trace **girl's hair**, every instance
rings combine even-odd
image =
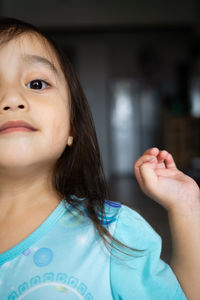
[[[102,220],[98,219],[98,215],[105,216],[104,206],[105,200],[110,198],[108,186],[106,182],[101,160],[99,148],[93,120],[87,100],[76,74],[70,62],[61,49],[48,35],[34,26],[25,22],[11,18],[0,18],[0,45],[9,41],[22,34],[30,33],[34,34],[43,40],[48,42],[56,56],[64,75],[70,91],[71,110],[70,115],[70,124],[74,139],[73,145],[69,147],[66,146],[63,152],[57,161],[53,172],[52,183],[58,194],[74,208],[82,213],[78,208],[84,197],[84,203],[87,213],[93,224],[96,230],[102,239],[107,249],[109,250],[108,245],[128,255],[129,254],[117,249],[111,241],[119,245],[135,251],[139,251],[128,246],[113,237],[103,224]]]

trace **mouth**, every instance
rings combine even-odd
[[[0,131],[0,135],[3,134],[14,132],[32,132],[37,131],[29,128],[23,127],[9,127],[11,128],[7,128],[5,129]]]
[[[9,121],[5,123],[1,126],[0,127],[0,134],[2,134],[14,132],[20,132],[18,131],[25,132],[29,132],[38,131],[32,125],[22,120],[17,120],[19,121]]]

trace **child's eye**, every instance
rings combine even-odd
[[[51,85],[50,84],[43,80],[37,79],[35,80],[34,80],[28,83],[27,86],[28,88],[35,89],[40,89],[38,90],[43,89],[47,87]]]

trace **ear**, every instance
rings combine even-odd
[[[70,146],[73,144],[73,136],[69,136],[68,139],[67,145]]]

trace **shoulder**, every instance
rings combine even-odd
[[[112,203],[112,210],[115,210],[115,221],[112,223],[115,224],[114,237],[126,245],[137,251],[134,251],[123,248],[117,248],[123,251],[123,253],[112,249],[112,253],[117,255],[117,258],[121,258],[119,261],[115,256],[111,256],[110,263],[110,281],[114,299],[133,299],[161,299],[166,300],[179,299],[186,300],[186,298],[175,275],[169,265],[164,262],[160,257],[162,245],[162,240],[160,236],[144,218],[137,212],[133,209],[123,204],[119,208],[114,208]],[[124,252],[128,253],[131,256],[124,255]]]
[[[113,234],[116,238],[130,246],[137,249],[148,249],[154,247],[158,247],[160,251],[161,245],[161,238],[157,232],[153,228],[138,212],[126,205],[119,202],[112,201],[108,200],[105,200],[105,215],[102,219],[102,216],[98,216],[103,220],[103,224],[106,225],[113,223],[114,227],[114,231]]]
[[[116,238],[127,245],[132,247],[136,249],[148,249],[152,247],[158,247],[160,251],[161,239],[158,234],[146,220],[137,212],[133,209],[126,205],[116,201],[105,199],[104,202],[104,210],[103,214],[96,210],[97,215],[103,226],[105,226],[115,238]],[[88,218],[89,215],[85,203],[84,198],[82,199],[78,198],[81,204],[80,208],[83,209],[84,213]]]

